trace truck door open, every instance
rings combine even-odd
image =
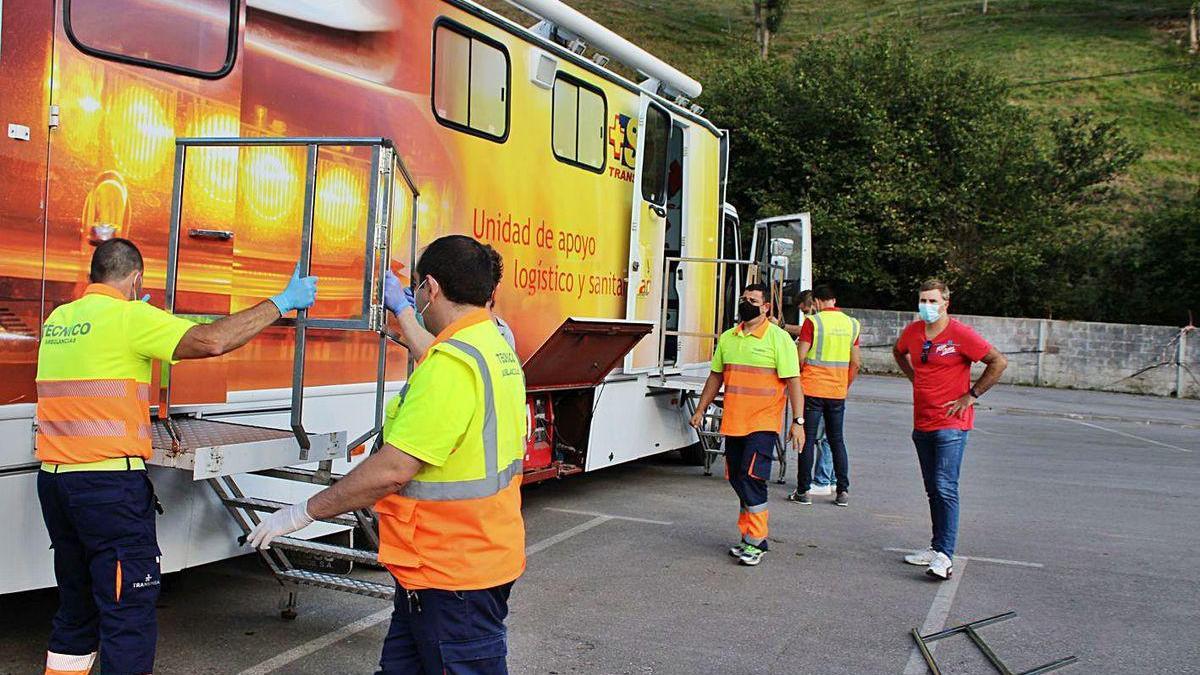
[[[669,112],[643,93],[640,98],[637,127],[636,162],[631,218],[626,319],[633,321],[648,321],[655,325],[653,331],[636,345],[624,360],[624,372],[646,372],[658,365],[658,343],[662,322],[663,267],[666,226],[668,159],[673,120]]]

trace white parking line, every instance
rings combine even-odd
[[[528,556],[546,549],[569,538],[609,521],[611,517],[600,515],[586,522],[571,528],[558,534],[551,536],[527,547],[526,552]]]
[[[924,635],[940,631],[944,628],[953,601],[967,564],[967,560],[959,556],[954,556],[954,575],[948,580],[941,583],[920,632]],[[928,671],[926,663],[918,648],[914,645],[908,661],[904,670],[904,675],[922,675]],[[931,655],[938,642],[927,644]]]
[[[1103,431],[1147,443],[1171,449],[1188,453],[1194,452],[1193,450],[1143,437],[1076,419],[1072,419],[1068,420],[1083,426]]]
[[[1043,568],[1044,564],[1024,561],[994,558],[975,556],[964,556],[956,555],[954,560],[972,560],[997,564],[1033,568]],[[912,553],[914,549],[892,548],[885,548],[883,551],[903,553]]]
[[[673,524],[672,522],[641,518],[601,513],[588,511],[558,508],[552,507],[544,507],[544,510],[565,513],[598,517],[604,517],[609,519],[622,520],[642,523],[664,525],[669,525]]]
[[[265,675],[362,631],[389,620],[392,614],[392,608],[387,608],[348,624],[336,630],[311,640],[240,672],[239,675]],[[636,522],[667,525],[672,524],[668,522],[561,509],[549,509],[570,513],[596,516],[590,520],[562,532],[539,541],[526,547],[526,555],[534,555],[579,534],[611,520],[626,520]]]

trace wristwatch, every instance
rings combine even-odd
[[[968,394],[974,398],[978,399],[980,398],[980,394],[976,392],[975,388],[972,384],[968,391]]]
[[[800,417],[796,417],[792,419],[792,424],[802,426],[804,425],[804,420]]]

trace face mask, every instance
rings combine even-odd
[[[753,320],[761,315],[761,307],[752,304],[745,300],[740,300],[738,307],[738,315],[741,322],[745,323]]]
[[[921,319],[928,323],[934,323],[941,317],[939,306],[935,304],[921,303],[917,309]]]
[[[418,309],[414,308],[416,311],[416,319],[423,328],[425,325],[424,313],[431,304],[431,299],[425,303],[424,307]],[[415,300],[416,295],[420,290],[420,289],[426,285],[428,278],[425,278],[414,291],[413,295]]]

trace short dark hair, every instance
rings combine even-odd
[[[814,298],[813,290],[802,290],[798,298],[798,304],[804,304],[812,302]]]
[[[121,238],[113,238],[98,245],[92,255],[90,267],[90,279],[92,283],[105,283],[119,281],[128,277],[131,273],[144,270],[143,260],[139,250],[131,241]]]
[[[830,284],[821,284],[814,287],[813,291],[813,295],[817,300],[824,301],[835,300],[837,296],[834,287]]]
[[[465,235],[449,235],[437,239],[426,247],[417,263],[416,270],[422,279],[432,275],[438,282],[447,299],[455,303],[483,307],[492,296],[502,274],[502,258],[494,248]]]
[[[758,291],[762,295],[764,303],[770,303],[770,292],[768,286],[763,283],[756,282],[748,284],[744,289],[742,293]]]

